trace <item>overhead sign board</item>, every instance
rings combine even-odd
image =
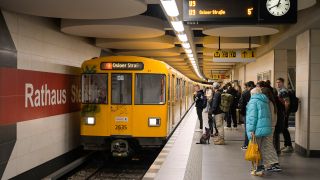
[[[252,62],[256,61],[256,52],[253,50],[218,50],[213,52],[214,55],[213,60],[215,62]]]
[[[297,0],[184,0],[183,5],[183,20],[188,24],[210,23],[221,24],[238,24],[281,23],[295,23],[297,20]]]

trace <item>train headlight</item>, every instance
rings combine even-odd
[[[150,117],[148,119],[148,125],[151,127],[156,127],[160,126],[160,118]]]
[[[85,117],[85,124],[90,125],[94,125],[95,123],[95,118],[93,117]]]

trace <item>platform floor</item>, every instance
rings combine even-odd
[[[251,163],[244,160],[244,151],[240,149],[243,142],[243,135],[244,129],[240,126],[238,130],[231,130],[225,131],[225,139],[226,145],[213,145],[213,139],[209,139],[211,144],[205,145],[196,144],[199,140],[202,133],[194,131],[200,127],[194,106],[185,117],[181,124],[171,138],[148,171],[144,177],[145,180],[153,179],[166,180],[215,180],[239,180],[258,179],[261,177],[255,177],[250,174]],[[284,154],[280,155],[280,162],[283,172],[275,173],[268,173],[263,177],[264,179],[283,180],[289,179],[292,180],[301,180],[305,179],[310,180],[318,180],[320,176],[320,158],[305,158],[293,153],[291,154]],[[203,112],[204,122],[204,126],[208,127],[207,122],[207,113]],[[292,139],[294,139],[294,129],[291,129]]]

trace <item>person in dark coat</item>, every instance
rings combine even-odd
[[[194,100],[196,104],[195,106],[196,106],[198,118],[200,123],[200,130],[204,129],[203,128],[203,119],[202,114],[204,106],[205,100],[205,95],[203,90],[201,90],[199,85],[196,85],[195,88],[194,96]]]
[[[244,120],[244,125],[246,130],[246,107],[251,97],[250,91],[255,87],[255,85],[253,81],[248,81],[250,82],[245,83],[245,89],[242,94],[240,98],[239,103],[240,114],[242,115],[242,119]],[[249,142],[247,134],[245,129],[245,138],[244,143],[242,147],[243,150],[247,149],[247,147]]]

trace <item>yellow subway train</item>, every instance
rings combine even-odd
[[[108,57],[96,58],[86,61],[82,64],[81,87],[82,100],[81,111],[81,141],[85,149],[90,150],[110,150],[114,156],[127,156],[131,151],[138,148],[155,147],[160,147],[165,144],[167,139],[193,104],[193,98],[194,86],[196,83],[163,62],[147,58],[130,56],[112,56]],[[199,84],[202,88],[207,85]]]

